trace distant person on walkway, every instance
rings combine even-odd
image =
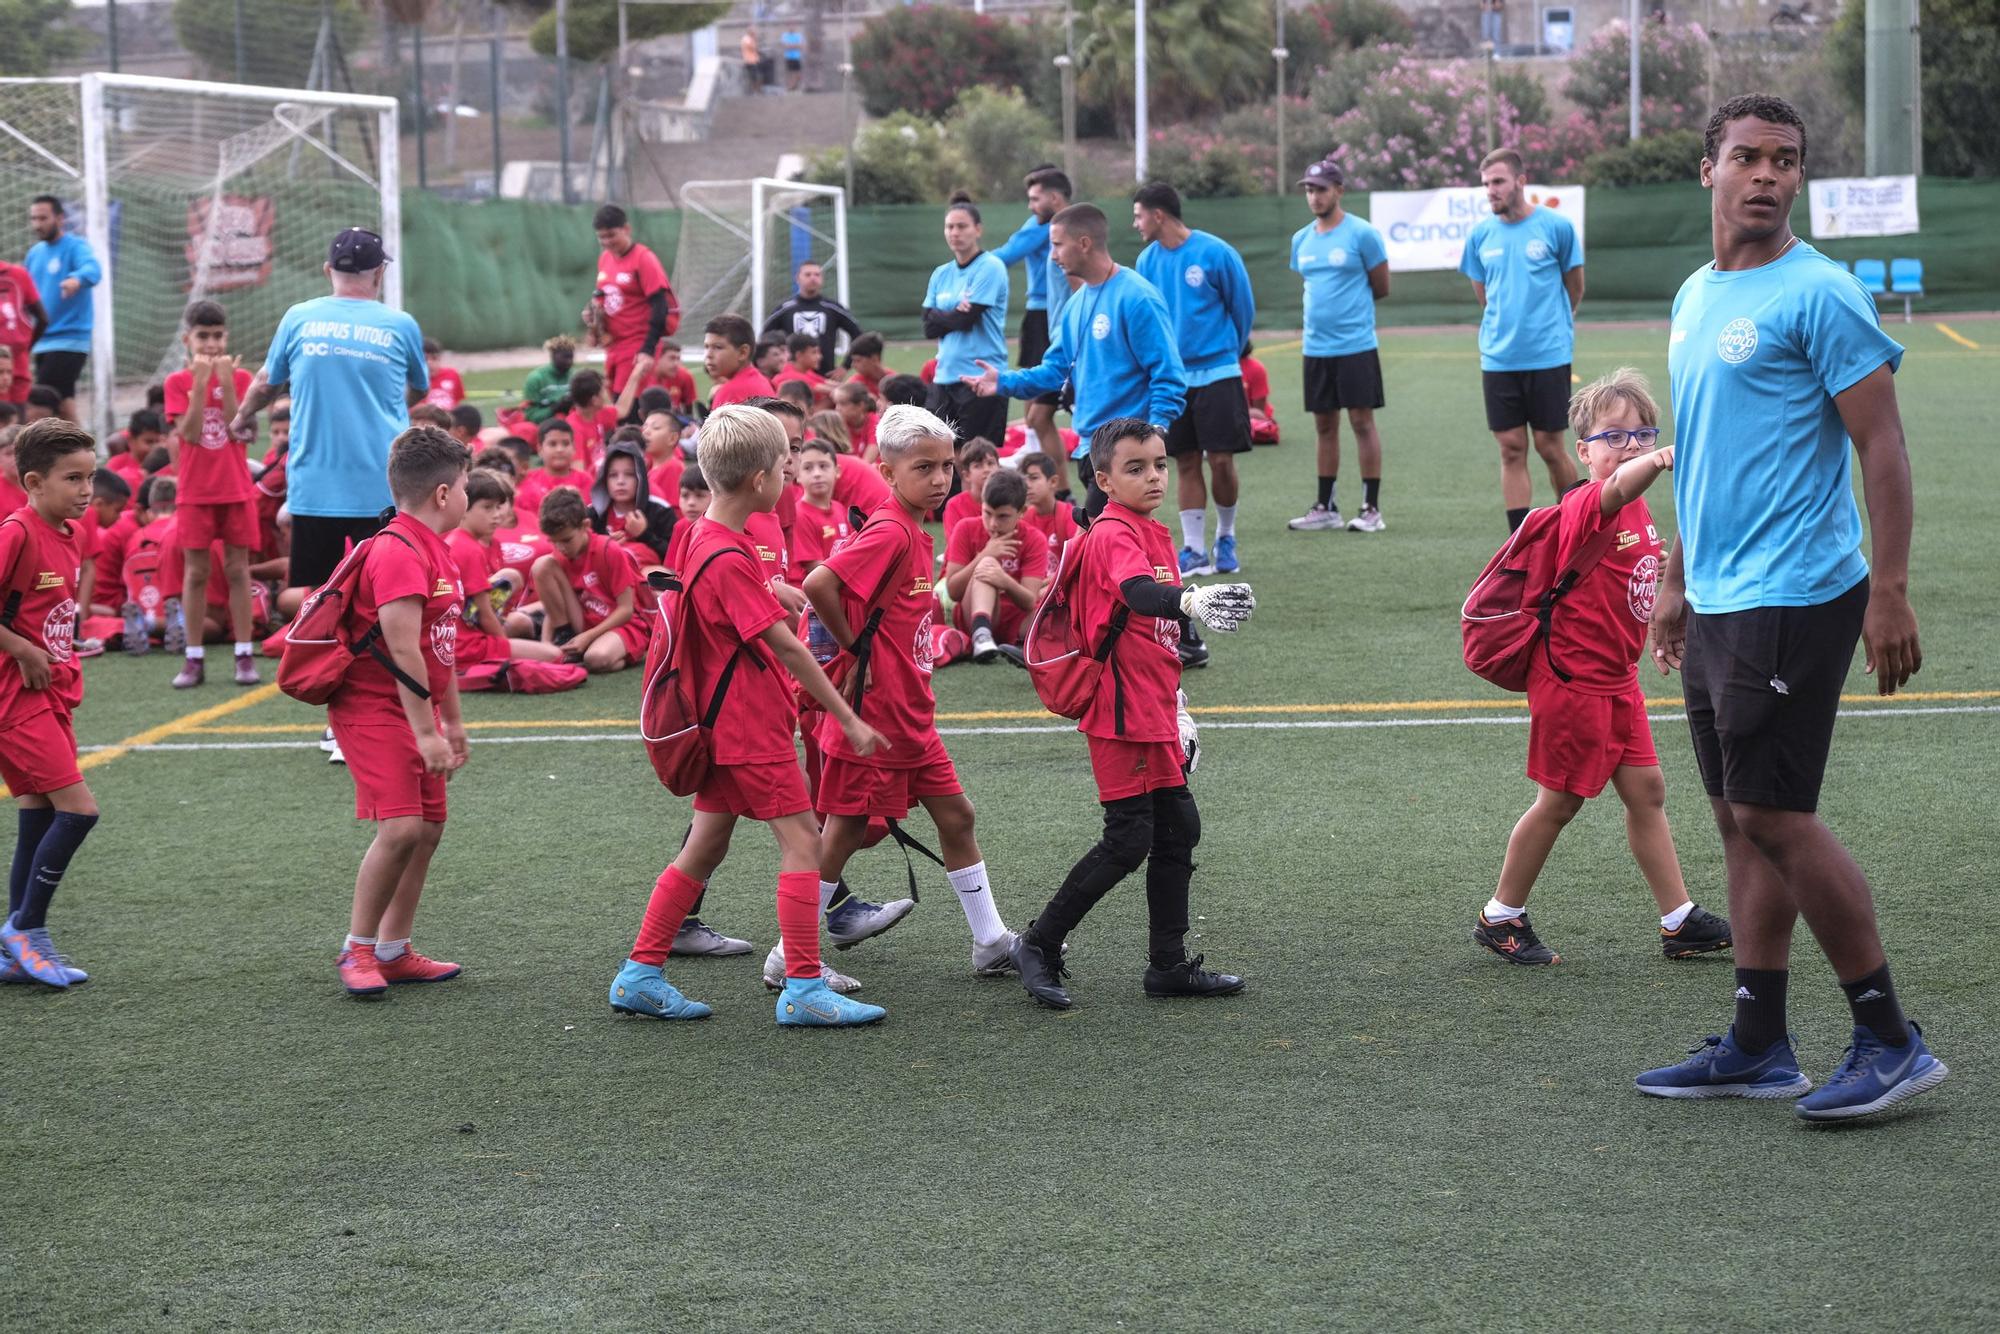
[[[51,387],[60,397],[59,415],[73,422],[78,420],[75,405],[76,388],[86,364],[93,339],[93,289],[104,277],[94,250],[83,236],[65,232],[63,204],[54,195],[37,195],[30,203],[29,226],[36,238],[23,262],[33,279],[47,320],[33,346],[34,383]]]
[[[1497,47],[1503,43],[1506,8],[1505,0],[1480,0],[1480,29],[1482,42]]]

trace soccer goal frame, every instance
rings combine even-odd
[[[0,80],[0,86],[73,88],[79,133],[77,161],[48,148],[0,117],[0,133],[27,150],[57,178],[80,186],[85,205],[84,234],[98,258],[104,276],[92,291],[93,320],[87,421],[102,438],[115,427],[119,383],[117,337],[119,255],[113,244],[114,171],[143,170],[143,162],[111,162],[108,130],[120,92],[208,99],[269,107],[272,141],[294,155],[326,159],[374,190],[377,202],[376,223],[391,257],[401,255],[399,103],[390,97],[121,74],[94,73],[70,78]],[[225,242],[214,212],[232,177],[218,157],[208,203],[210,221],[190,262],[186,296],[202,294]],[[373,151],[360,161],[314,133],[335,112],[368,117],[373,129]],[[395,309],[403,307],[403,274],[394,262],[386,270],[382,300]],[[322,220],[328,237],[349,218],[327,217]],[[263,349],[245,346],[238,353],[255,359]],[[202,202],[199,191],[190,192],[190,208]],[[302,115],[287,116],[287,107],[300,108]]]
[[[742,178],[692,181],[682,184],[679,197],[685,214],[699,215],[730,232],[746,244],[752,312],[745,312],[754,326],[759,326],[774,307],[770,285],[770,228],[762,223],[786,206],[787,197],[827,198],[832,204],[832,236],[827,238],[804,222],[794,222],[794,227],[823,237],[831,245],[836,296],[843,305],[850,304],[846,192],[844,188],[769,177],[750,178],[750,218],[730,216],[705,201],[703,196],[740,188],[747,183]]]

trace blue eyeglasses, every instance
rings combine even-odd
[[[1581,443],[1602,442],[1614,450],[1647,449],[1655,446],[1661,433],[1660,429],[1650,427],[1633,430],[1617,429],[1607,430],[1581,439]]]

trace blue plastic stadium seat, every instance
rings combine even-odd
[[[1887,293],[1887,272],[1885,263],[1878,259],[1856,259],[1853,266],[1853,271],[1866,290],[1878,297]]]
[[[1889,290],[1892,295],[1901,297],[1905,308],[1905,322],[1910,323],[1912,319],[1911,307],[1913,299],[1925,298],[1923,283],[1923,262],[1918,258],[1899,258],[1891,260],[1889,268]]]

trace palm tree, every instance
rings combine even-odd
[[[1149,4],[1148,58],[1151,110],[1166,119],[1213,115],[1262,95],[1269,86],[1274,29],[1272,11],[1263,0],[1152,0]],[[1078,96],[1083,102],[1113,111],[1121,133],[1129,136],[1132,127],[1134,83],[1134,10],[1130,0],[1082,0],[1078,7]]]

